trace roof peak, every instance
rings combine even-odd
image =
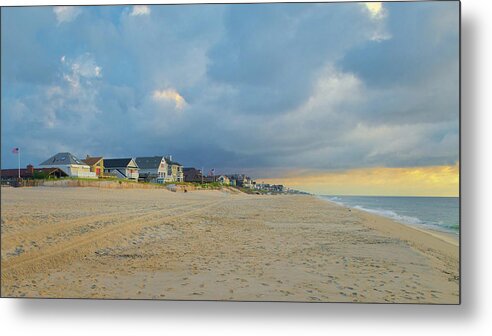
[[[47,160],[41,163],[40,165],[58,165],[73,164],[84,165],[84,163],[74,155],[72,153],[68,152],[61,152],[54,155]]]

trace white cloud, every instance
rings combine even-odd
[[[80,8],[73,6],[57,6],[53,8],[53,12],[55,13],[58,24],[69,22],[73,21],[81,12]]]
[[[95,78],[96,77],[102,77],[102,67],[96,66],[94,69]]]
[[[152,97],[154,101],[160,101],[173,102],[177,110],[181,110],[186,107],[187,103],[183,97],[174,89],[168,89],[166,90],[160,90],[162,91],[156,90],[154,91]]]
[[[444,156],[451,157],[456,153],[456,149],[459,142],[458,134],[452,131],[456,126],[456,121],[449,122],[405,124],[388,125],[383,124],[377,125],[368,125],[361,122],[355,127],[346,133],[344,140],[352,146],[364,146],[368,149],[365,154],[367,161],[376,163],[379,162],[386,162],[387,159],[398,160],[413,162],[423,158],[432,157],[433,153],[439,153]],[[438,141],[435,140],[435,134],[443,131],[447,131],[445,135]],[[386,158],[386,160],[381,160],[381,158]]]
[[[385,31],[380,29],[373,32],[370,38],[373,41],[379,42],[390,39],[392,38],[391,34]]]
[[[353,103],[359,102],[363,93],[363,89],[361,80],[353,74],[339,71],[332,66],[330,64],[320,71],[318,79],[312,95],[305,105],[301,107],[299,112],[312,113],[312,111],[317,109],[320,113],[324,114],[328,111],[334,111],[341,104]]]
[[[385,19],[388,14],[382,2],[367,2],[361,4],[364,10],[369,16],[371,20],[374,24],[374,30],[369,33],[369,40],[379,42],[386,40],[391,39],[392,35],[385,29]]]
[[[136,16],[149,15],[151,11],[149,6],[145,5],[136,5],[132,7],[132,11],[130,12],[130,16]]]
[[[65,70],[63,74],[64,80],[69,83],[72,88],[75,89],[79,88],[80,86],[81,79],[88,80],[95,78],[102,78],[102,68],[96,64],[92,54],[86,53],[79,56],[73,60],[67,59],[66,56],[62,56],[61,63],[65,66]]]
[[[260,156],[279,163],[294,166],[301,161],[309,165],[317,165],[321,158],[333,158],[331,151],[338,145],[337,140],[349,126],[351,115],[360,105],[365,103],[366,93],[364,85],[356,75],[339,71],[332,65],[328,63],[318,74],[310,97],[300,106],[285,113],[268,116],[262,115],[245,115],[241,118],[234,116],[228,122],[228,128],[233,136],[228,142],[223,144],[227,150],[245,155]],[[250,130],[243,125],[254,125],[255,136],[251,137]],[[320,155],[319,150],[325,151]],[[327,138],[326,134],[331,134]]]
[[[91,53],[85,53],[73,59],[63,55],[61,59],[61,81],[53,85],[44,88],[42,93],[38,96],[38,105],[42,106],[43,123],[45,127],[50,128],[56,127],[65,123],[74,122],[78,127],[82,127],[90,122],[96,114],[100,113],[97,103],[97,98],[99,94],[100,82],[96,80],[102,78],[102,68],[97,65]]]

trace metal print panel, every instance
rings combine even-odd
[[[423,2],[390,2],[150,5],[1,7],[1,297],[190,300],[460,304],[460,208],[459,191],[460,151],[460,3],[455,1],[427,1]]]

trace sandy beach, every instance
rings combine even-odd
[[[39,187],[35,188],[1,188],[1,295],[9,297],[104,298],[274,301],[435,303],[454,304],[459,303],[459,247],[456,237],[415,229],[375,215],[351,209],[306,195],[250,195],[225,191],[203,191],[176,193],[165,190],[119,190],[88,188]]]

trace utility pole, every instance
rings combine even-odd
[[[21,175],[20,177],[20,154],[21,156],[20,152],[20,148],[18,148],[18,177],[20,180]]]

